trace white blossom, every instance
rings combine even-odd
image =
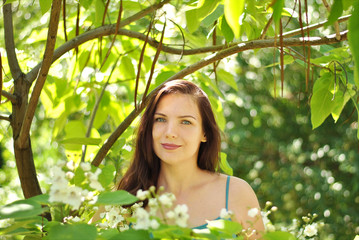
[[[116,207],[112,207],[108,208],[107,206],[107,212],[103,215],[101,216],[105,218],[107,222],[109,227],[112,228],[117,228],[118,224],[125,220],[123,216],[121,214],[121,209],[123,208]]]
[[[160,203],[166,207],[171,207],[173,204],[174,199],[172,195],[170,194],[164,194],[160,196],[159,197],[158,199]]]
[[[149,195],[149,191],[144,191],[141,189],[139,189],[136,194],[136,197],[142,201],[146,199]]]
[[[230,219],[233,214],[233,213],[232,211],[228,211],[226,208],[222,208],[224,209],[221,209],[220,214],[220,218],[225,219]]]
[[[99,191],[103,191],[104,189],[100,182],[98,181],[98,177],[100,174],[102,170],[98,168],[94,173],[90,172],[88,172],[84,175],[87,176],[90,182],[89,186],[94,189]]]
[[[74,209],[79,209],[80,206],[82,202],[82,188],[75,186],[72,186],[68,187],[68,198],[63,202],[69,204]]]
[[[133,216],[135,219],[136,217],[136,222],[133,227],[135,229],[142,229],[146,230],[150,227],[151,223],[149,216],[149,214],[145,209],[141,208],[137,208],[134,213]]]
[[[258,208],[252,208],[248,210],[248,216],[252,218],[253,218],[259,214],[259,212]]]
[[[158,221],[156,219],[152,219],[150,222],[150,227],[153,229],[158,229],[160,225]]]
[[[314,223],[310,224],[306,226],[305,225],[304,233],[306,236],[311,237],[316,235],[317,233],[317,223]]]
[[[67,173],[66,171],[66,175],[65,173],[67,179],[71,180],[75,175],[73,172],[69,171]]]
[[[177,225],[181,227],[185,227],[187,226],[187,222],[189,217],[188,213],[188,209],[187,205],[183,204],[181,205],[177,205],[174,210],[175,216],[175,221]]]
[[[125,224],[124,224],[120,226],[119,229],[121,232],[125,231],[129,229],[129,225]]]
[[[49,202],[59,202],[64,203],[67,201],[68,197],[68,192],[66,188],[68,187],[67,182],[66,185],[62,186],[58,185],[60,184],[56,185],[55,184],[51,186],[49,194]]]
[[[169,219],[174,219],[176,215],[175,215],[174,211],[169,211],[166,213],[166,217]]]
[[[68,169],[73,171],[74,169],[75,171],[75,166],[76,168],[74,161],[70,160],[72,161],[68,161],[66,164],[66,165]]]
[[[82,162],[80,163],[80,167],[81,167],[83,171],[87,172],[91,170],[91,164],[88,162]]]

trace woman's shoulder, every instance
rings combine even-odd
[[[245,201],[249,201],[256,200],[257,198],[250,184],[244,180],[240,178],[234,176],[230,176],[229,189],[229,196],[232,200],[241,202]],[[224,177],[228,177],[225,174]]]

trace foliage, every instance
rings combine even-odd
[[[358,122],[350,117],[357,115],[358,63],[358,1],[334,0],[328,14],[322,14],[326,9],[324,2],[296,1],[255,1],[222,0],[174,1],[164,5],[156,0],[146,1],[54,0],[52,4],[65,2],[59,23],[51,24],[61,12],[59,7],[51,9],[48,0],[30,1],[7,0],[3,6],[0,36],[4,43],[0,48],[1,91],[0,120],[3,167],[0,176],[0,193],[2,205],[21,197],[21,189],[27,198],[50,190],[48,168],[66,156],[76,162],[89,162],[118,170],[114,182],[125,171],[132,152],[132,140],[136,125],[136,120],[153,90],[165,81],[183,77],[200,85],[210,97],[219,124],[226,138],[223,142],[221,169],[228,173],[232,172],[227,160],[233,168],[234,174],[248,180],[257,192],[262,206],[267,199],[282,207],[272,218],[289,224],[292,219],[315,211],[326,224],[323,238],[348,239],[358,233],[358,215],[352,203],[358,204],[358,158],[356,136]],[[46,54],[51,39],[56,39],[55,52]],[[42,64],[46,59],[53,59],[48,74]],[[58,27],[56,36],[50,37],[46,35]],[[34,163],[36,171],[29,166],[22,163]],[[311,30],[306,32],[306,26],[311,26]],[[282,98],[275,98],[280,91]],[[318,24],[328,20],[324,26]],[[15,167],[25,170],[17,172]],[[19,174],[20,182],[14,178]],[[331,119],[338,124],[333,125]]]
[[[106,166],[101,170],[92,166],[88,163],[82,163],[77,166],[73,161],[67,162],[61,161],[51,169],[53,180],[49,194],[39,195],[28,199],[15,201],[0,208],[0,221],[5,221],[4,227],[0,228],[0,233],[5,237],[24,235],[28,238],[35,239],[132,239],[221,239],[225,238],[242,239],[253,234],[252,230],[243,228],[239,223],[229,220],[235,218],[231,212],[223,209],[220,214],[221,219],[209,221],[207,229],[191,229],[187,227],[188,214],[186,205],[173,205],[175,198],[172,193],[160,193],[164,190],[153,187],[145,191],[139,190],[136,197],[124,191],[109,191],[113,184],[109,182],[107,176],[115,174],[115,169]],[[305,217],[305,225],[288,228],[288,231],[277,231],[267,217],[271,211],[277,210],[267,202],[265,217],[267,226],[270,230],[263,235],[263,239],[276,239],[280,240],[303,239],[317,235],[318,228],[313,221],[315,217],[311,218]],[[101,220],[88,224],[99,205],[106,207],[101,214]],[[260,214],[258,209],[249,209],[248,214],[254,218]],[[43,213],[50,211],[52,221],[47,221]],[[148,211],[142,207],[142,201],[148,201]],[[131,207],[121,207],[131,205]]]

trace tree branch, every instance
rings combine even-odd
[[[12,5],[11,3],[7,4],[5,4],[5,0],[3,2],[4,29],[4,32],[5,46],[7,54],[8,62],[11,73],[12,76],[15,81],[22,75],[22,71],[19,65],[15,51],[15,47],[13,29],[12,12],[12,8],[11,10]]]
[[[16,96],[4,90],[2,90],[1,93],[1,95],[8,99],[9,100],[14,104],[16,104],[18,100],[17,100]]]
[[[112,146],[116,141],[132,122],[141,112],[147,105],[149,100],[158,90],[164,83],[174,80],[178,79],[182,79],[186,76],[206,66],[231,55],[251,49],[266,48],[275,47],[274,39],[270,40],[256,40],[238,44],[234,46],[221,51],[211,55],[191,65],[180,71],[168,79],[151,92],[148,95],[141,103],[138,108],[134,109],[116,129],[111,135],[105,142],[97,154],[92,162],[93,165],[98,166],[102,161],[105,157]],[[311,38],[305,37],[304,40],[301,38],[295,38],[283,39],[283,45],[286,46],[315,45],[328,44],[339,42],[336,38],[337,37],[332,35],[327,37],[321,38]],[[347,30],[341,34],[341,39],[343,40],[347,38]]]
[[[302,34],[301,33],[303,28],[303,32],[304,31],[310,30],[309,31],[320,28],[320,27],[324,26],[325,23],[327,23],[327,21],[324,21],[314,24],[301,28],[290,31],[283,34],[283,37],[290,37],[298,35]],[[347,16],[343,16],[339,18],[338,18],[337,22],[340,23],[348,20],[351,16],[352,15],[345,15]]]
[[[17,141],[21,150],[24,147],[28,138],[31,124],[33,119],[40,95],[48,74],[48,72],[53,61],[53,56],[57,35],[57,33],[61,8],[61,0],[53,0],[52,5],[49,26],[47,38],[46,46],[43,59],[42,64],[39,75],[33,90],[31,96],[29,103],[23,122],[18,140]]]
[[[163,6],[164,5],[170,2],[170,0],[165,0],[157,4],[155,4],[133,15],[123,20],[119,26],[119,28],[123,28],[122,27],[127,25],[135,21],[140,19],[149,14],[157,10],[158,9],[162,8]]]
[[[10,118],[11,117],[5,116],[0,115],[0,120],[5,120],[10,122],[11,121]]]
[[[65,43],[54,51],[53,60],[54,61],[70,50],[77,47],[85,42],[95,39],[99,37],[108,35],[115,34],[116,28],[112,25],[107,25],[89,31],[82,34],[72,39]],[[242,43],[233,43],[229,45],[220,45],[200,48],[194,49],[179,49],[170,47],[163,45],[162,47],[162,51],[168,53],[180,55],[189,55],[206,53],[213,52],[217,52],[226,48],[234,46]],[[139,39],[144,41],[146,39],[146,35],[136,32],[124,29],[118,29],[118,35],[124,35],[130,37]],[[40,68],[41,64],[40,63],[32,69],[26,76],[27,80],[33,82]],[[293,36],[299,35],[302,29],[297,29],[283,34],[283,37],[287,38]],[[159,43],[152,38],[148,38],[148,44],[157,49]],[[308,27],[310,31],[311,30],[316,29],[324,25],[325,22],[321,22],[321,23],[309,26],[303,29],[306,30]],[[262,41],[275,41],[272,39],[265,40],[254,40],[254,45],[258,44],[260,45]],[[323,41],[324,40],[322,44],[330,44],[335,42],[332,38],[330,43],[326,43],[327,37],[322,37]],[[339,22],[345,21],[349,19],[350,15],[338,19]],[[286,43],[284,40],[284,47]],[[339,41],[345,40],[344,38]],[[255,45],[254,48],[258,48]]]

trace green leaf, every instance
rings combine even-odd
[[[335,122],[337,122],[344,107],[350,98],[350,93],[349,95],[348,90],[344,95],[342,91],[337,91],[335,94],[334,98],[335,104],[333,111],[331,113],[333,118]]]
[[[279,21],[281,18],[284,5],[284,0],[277,0],[273,6],[273,19],[276,26],[280,25],[279,24]]]
[[[82,6],[87,9],[88,8],[89,8],[93,1],[94,0],[80,0],[79,2],[81,6]]]
[[[133,65],[130,57],[124,56],[126,57],[122,57],[121,62],[119,67],[122,79],[135,79],[136,76],[134,67]]]
[[[78,120],[72,120],[74,121],[70,121],[66,124],[65,129],[66,136],[67,138],[84,137],[86,134],[86,128],[83,122]]]
[[[81,223],[79,224],[72,224],[60,225],[56,225],[50,228],[48,232],[48,238],[54,240],[71,240],[75,239],[80,240],[95,240],[97,236],[97,231],[95,226],[86,224],[85,223]]]
[[[218,231],[221,233],[221,237],[226,237],[224,238],[230,237],[230,239],[234,235],[241,232],[243,227],[242,226],[240,223],[233,221],[221,219],[219,220],[209,221],[208,223],[208,227],[211,231]]]
[[[313,95],[311,99],[311,116],[312,128],[314,129],[321,125],[324,121],[334,109],[336,103],[332,100],[334,95],[331,92],[332,87],[333,89],[334,81],[332,76],[330,73],[326,73],[320,78],[315,82],[313,89]]]
[[[38,195],[30,198],[28,200],[34,201],[38,203],[43,205],[48,204],[49,204],[49,195],[47,194],[40,194],[42,195]]]
[[[224,7],[221,3],[220,5],[218,5],[216,9],[209,15],[207,17],[203,19],[202,24],[206,27],[214,26],[213,25],[213,23],[222,16],[223,16],[224,12]]]
[[[270,232],[265,234],[263,237],[264,240],[295,240],[296,238],[291,234],[287,232],[277,231],[273,232]]]
[[[96,26],[100,26],[102,23],[103,16],[105,11],[105,6],[103,1],[101,0],[95,0],[95,9],[96,7],[95,16],[95,24]]]
[[[228,24],[224,16],[223,15],[220,19],[220,23],[219,26],[220,26],[219,28],[223,35],[224,35],[226,42],[231,42],[234,38],[234,34],[232,30]]]
[[[4,5],[9,4],[20,0],[6,0],[4,4]]]
[[[101,139],[99,138],[68,138],[61,141],[62,144],[72,144],[89,145],[99,145],[101,143]]]
[[[236,38],[239,38],[240,34],[240,17],[242,14],[244,9],[244,5],[245,1],[243,0],[225,0],[224,11],[226,20],[228,24],[231,28]]]
[[[200,0],[197,5],[197,8],[196,8],[186,11],[186,16],[187,28],[191,33],[198,29],[202,20],[214,11],[218,5],[218,3],[221,1],[217,0]]]
[[[226,153],[222,152],[220,154],[220,169],[226,174],[232,176],[233,174],[233,169],[230,165],[227,160],[227,156]]]
[[[236,91],[238,91],[238,87],[233,75],[233,74],[230,73],[222,69],[221,69],[217,71],[218,78],[222,81],[224,82],[230,86]]]
[[[40,6],[42,14],[44,14],[49,11],[49,10],[51,7],[52,1],[48,0],[39,0],[40,4]]]
[[[117,236],[112,237],[111,240],[126,240],[128,239],[149,240],[154,238],[151,238],[149,232],[145,230],[140,230],[131,229],[121,232],[119,232]]]
[[[110,185],[113,181],[114,180],[115,172],[116,170],[114,166],[109,164],[110,165],[107,165],[100,170],[102,170],[99,176],[98,175],[98,180],[104,188],[105,188]]]
[[[46,209],[47,208],[44,208],[38,203],[32,200],[26,199],[24,200],[19,200],[1,207],[0,210],[0,219],[14,218],[17,219],[34,217],[39,215],[43,213]]]
[[[98,197],[96,204],[105,205],[127,205],[132,204],[138,201],[139,199],[126,191],[122,190],[116,190],[118,191],[110,192],[102,192]]]
[[[351,51],[353,55],[355,67],[354,72],[354,80],[357,88],[359,88],[359,44],[357,44],[357,42],[359,38],[359,1],[357,0],[353,3],[353,5],[354,9],[351,16],[349,20],[348,33],[348,40]]]
[[[333,25],[336,20],[342,15],[343,11],[343,5],[342,0],[335,0],[334,3],[331,8],[330,14],[328,18],[328,21],[323,25],[325,26],[329,26]]]

